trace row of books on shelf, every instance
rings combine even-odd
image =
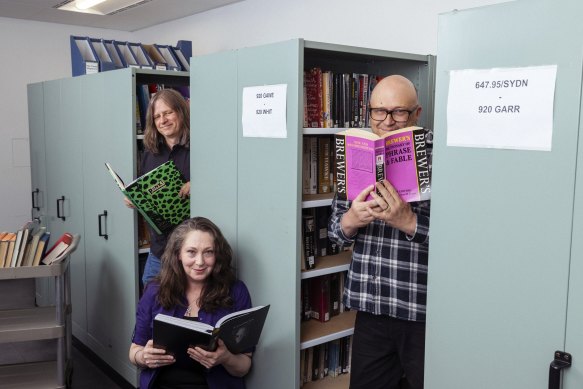
[[[75,250],[78,245],[80,238],[80,234],[65,233],[59,237],[53,245],[49,246],[51,234],[44,226],[40,226],[37,221],[31,221],[26,223],[23,227],[15,232],[0,232],[0,268],[28,267],[42,265],[50,265],[59,263],[65,259],[69,254]]]
[[[367,110],[370,94],[382,76],[356,73],[339,73],[317,67],[304,70],[304,128],[313,128],[369,127],[369,121]]]
[[[303,142],[302,147],[302,193],[305,195],[324,194],[333,193],[335,185],[334,168],[334,158],[333,137],[329,135],[317,136],[307,135],[302,138]]]
[[[347,309],[342,302],[342,298],[346,276],[346,272],[339,272],[301,280],[301,321],[307,321],[313,319],[323,322],[327,322],[333,317],[345,312]]]
[[[302,386],[309,382],[321,380],[330,377],[336,377],[342,374],[346,374],[350,373],[351,360],[352,336],[348,336],[336,340],[309,348],[300,351],[300,385]]]
[[[146,117],[147,109],[149,105],[152,95],[163,89],[176,89],[185,99],[188,103],[190,100],[190,90],[188,85],[173,85],[154,83],[149,84],[140,84],[136,85],[136,132],[138,135],[142,134],[145,129]]]
[[[321,207],[309,208],[302,210],[302,238],[303,242],[302,253],[301,270],[307,270],[314,269],[317,264],[317,258],[336,254],[340,253],[341,248],[336,244],[328,239],[328,223],[331,213],[331,208],[328,206]]]
[[[192,41],[178,41],[177,46],[156,44],[144,44],[136,42],[120,41],[110,39],[94,38],[82,36],[70,36],[72,71],[73,76],[83,75],[130,67],[149,69],[181,71],[189,71],[189,60],[192,55]]]

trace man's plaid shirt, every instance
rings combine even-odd
[[[355,237],[345,237],[340,225],[341,218],[350,207],[351,202],[342,200],[335,197],[332,204],[332,213],[328,227],[328,238],[342,247],[349,246],[354,243],[352,258],[344,290],[343,303],[351,309],[369,312],[377,315],[381,314],[404,320],[425,322],[426,317],[427,283],[430,206],[430,200],[410,203],[412,210],[417,216],[417,226],[413,236],[408,236],[403,232],[391,227],[383,221],[375,220],[365,227],[359,229]],[[431,171],[433,131],[426,129],[426,137]]]

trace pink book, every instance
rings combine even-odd
[[[352,200],[363,190],[368,186],[385,178],[393,185],[403,200],[408,202],[430,200],[430,184],[429,157],[427,153],[424,128],[419,127],[409,127],[387,133],[380,137],[368,130],[352,128],[335,134],[335,160],[338,198]],[[367,200],[373,199],[369,194]]]

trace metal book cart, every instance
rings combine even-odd
[[[11,280],[52,277],[55,281],[55,306],[0,310],[0,344],[40,340],[55,339],[57,344],[56,360],[30,363],[12,364],[0,366],[0,380],[3,388],[70,388],[72,368],[71,357],[71,312],[69,256],[61,262],[53,265],[43,265],[31,267],[0,268],[0,282]],[[12,298],[9,294],[2,298]]]

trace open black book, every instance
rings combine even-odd
[[[223,317],[217,322],[215,327],[201,322],[175,317],[163,314],[157,314],[154,319],[153,334],[154,347],[164,349],[170,354],[178,356],[186,353],[187,348],[198,346],[207,350],[214,351],[217,347],[217,339],[221,338],[231,353],[237,354],[250,349],[257,345],[269,310],[269,305],[255,307],[232,313]]]

